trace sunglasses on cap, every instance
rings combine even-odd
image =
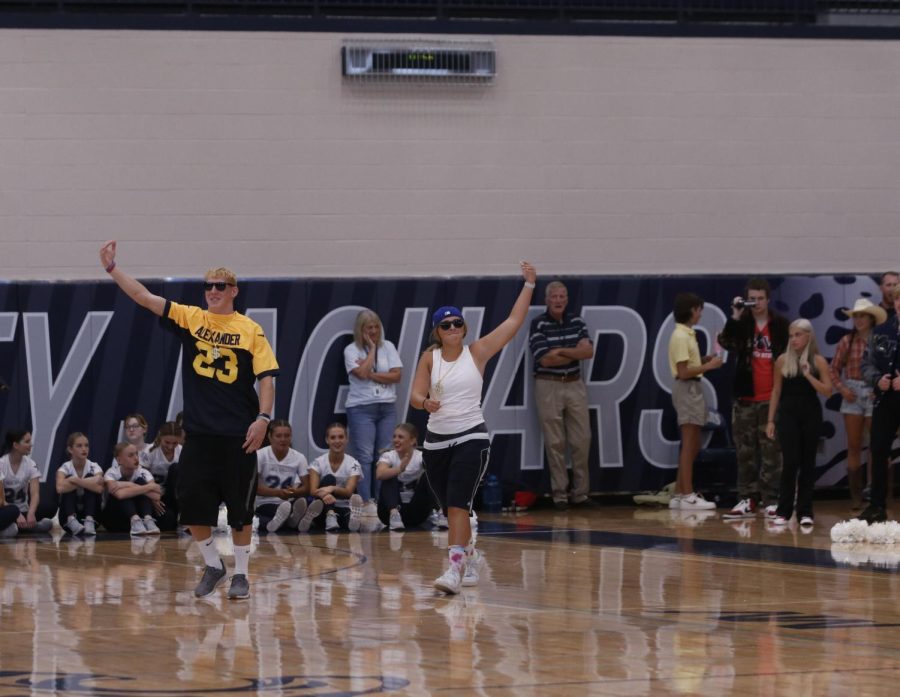
[[[214,288],[220,292],[224,291],[227,287],[236,285],[235,284],[226,282],[204,282],[203,286],[204,286],[205,291],[210,291]]]
[[[465,323],[463,319],[454,319],[454,320],[441,321],[438,325],[439,328],[445,331],[449,330],[452,327],[459,329],[464,327]]]

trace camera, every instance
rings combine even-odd
[[[734,307],[738,309],[751,308],[755,307],[758,303],[758,300],[748,300],[740,298],[733,303]]]

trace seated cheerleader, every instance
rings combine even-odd
[[[393,531],[419,526],[427,520],[436,502],[423,475],[422,454],[416,447],[418,435],[416,427],[410,423],[400,423],[395,428],[392,441],[393,449],[382,454],[377,462],[376,477],[381,483],[378,501],[378,518]]]
[[[164,512],[155,516],[157,525],[161,530],[170,531],[177,529],[178,519],[178,508],[177,499],[175,495],[178,475],[178,464],[182,448],[181,442],[183,438],[182,428],[174,421],[164,423],[160,428],[153,444],[150,448],[146,467],[151,473],[155,482],[162,488],[162,495],[161,500],[164,507]]]
[[[309,469],[306,457],[292,447],[292,429],[288,420],[278,419],[270,422],[268,428],[269,445],[257,451],[257,463],[259,475],[255,513],[259,520],[259,532],[275,532],[281,529],[298,529],[303,522],[303,531],[307,531],[313,519],[321,513],[324,507],[323,501],[317,499],[312,506],[308,507],[306,498],[309,494]]]
[[[6,432],[4,454],[0,459],[0,478],[4,491],[5,502],[18,508],[19,514],[15,521],[16,531],[13,531],[11,525],[6,526],[6,536],[11,536],[21,532],[48,532],[52,527],[52,519],[38,517],[38,509],[40,502],[40,472],[35,462],[30,456],[32,449],[32,436],[29,430],[10,430]]]
[[[357,484],[363,475],[361,465],[356,459],[344,453],[347,443],[347,427],[340,423],[333,423],[326,428],[326,441],[330,451],[313,460],[309,469],[309,485],[313,497],[322,502],[324,509],[315,519],[316,526],[324,525],[326,532],[336,532],[341,528],[355,531],[359,530],[363,504],[362,497],[355,493]]]
[[[148,423],[145,417],[139,413],[127,414],[123,421],[122,442],[130,443],[136,447],[139,459],[139,465],[146,468],[149,462],[150,454],[152,445],[145,440],[148,432]]]
[[[118,532],[128,531],[135,536],[161,533],[152,516],[154,510],[162,514],[161,488],[154,480],[150,471],[139,465],[139,456],[136,446],[127,442],[120,442],[114,447],[115,463],[106,473],[104,477],[107,490],[109,495],[102,513],[102,521],[107,530]]]
[[[76,432],[69,435],[67,441],[67,451],[71,459],[60,466],[56,475],[56,489],[59,496],[59,520],[63,527],[73,535],[96,536],[96,521],[101,509],[104,486],[102,469],[99,464],[88,459],[89,449],[89,440],[83,433]]]

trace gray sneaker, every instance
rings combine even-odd
[[[18,527],[15,522],[4,528],[0,532],[0,538],[4,538],[15,537],[18,533]]]
[[[213,593],[218,586],[224,581],[227,574],[224,564],[220,558],[221,568],[206,566],[202,576],[194,591],[194,595],[199,598],[208,596]]]
[[[49,532],[52,528],[52,520],[45,518],[38,521],[37,522],[34,528],[34,532]]]
[[[298,523],[298,532],[307,532],[309,529],[312,523],[321,513],[324,508],[324,503],[322,500],[317,498],[310,504]]]
[[[80,535],[85,531],[85,527],[74,516],[65,524],[65,528],[74,536]]]
[[[96,525],[94,519],[85,519],[83,526],[83,531],[85,536],[96,536]]]
[[[155,522],[152,517],[148,516],[144,518],[143,523],[145,530],[146,535],[160,535],[161,531]]]
[[[274,517],[267,523],[266,528],[268,532],[275,532],[287,521],[290,516],[292,507],[290,501],[283,501],[278,505]]]
[[[249,583],[245,574],[234,574],[231,580],[231,584],[227,596],[229,600],[245,599],[250,597],[250,591]]]
[[[361,496],[354,494],[349,498],[350,508],[350,515],[348,523],[348,528],[351,532],[355,532],[359,530],[361,522],[361,518],[364,510],[364,502]]]

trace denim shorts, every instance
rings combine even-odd
[[[874,390],[861,380],[855,380],[849,379],[844,381],[844,385],[854,393],[857,399],[854,403],[843,399],[840,409],[840,413],[860,416],[871,417],[873,412],[874,398]]]

